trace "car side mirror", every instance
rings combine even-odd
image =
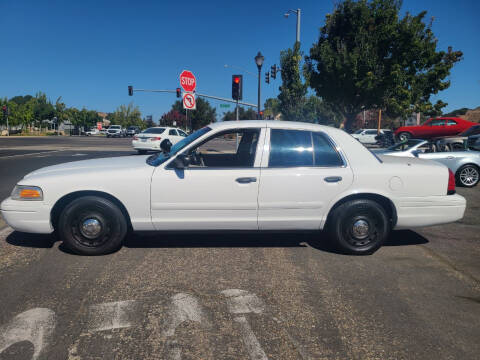
[[[183,169],[188,168],[188,167],[190,164],[190,158],[188,155],[182,154],[178,154],[173,161],[173,166],[177,169]]]
[[[170,152],[172,145],[171,141],[168,139],[166,139],[161,142],[160,147],[163,152],[168,153]]]

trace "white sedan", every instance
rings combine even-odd
[[[175,144],[185,138],[188,135],[182,130],[177,128],[167,127],[152,127],[143,131],[139,134],[133,136],[132,143],[133,148],[139,152],[137,153],[144,154],[150,150],[157,151],[161,150],[160,145],[162,142],[168,139],[171,143],[171,144]]]
[[[364,144],[375,144],[377,143],[376,136],[379,134],[377,129],[360,129],[355,132],[351,135],[359,141]],[[389,132],[391,133],[392,131],[388,129],[380,129],[380,134],[384,134]]]
[[[368,255],[380,247],[392,230],[454,222],[462,218],[466,207],[466,200],[455,192],[455,178],[445,165],[426,160],[375,155],[345,132],[334,128],[307,123],[276,121],[233,121],[212,124],[193,133],[170,148],[164,142],[163,151],[149,156],[134,156],[87,160],[46,167],[26,175],[15,187],[11,196],[2,202],[1,211],[8,224],[15,230],[32,233],[50,233],[55,231],[66,246],[76,253],[93,255],[111,252],[120,247],[128,231],[273,230],[324,230],[343,252]]]

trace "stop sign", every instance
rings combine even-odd
[[[180,84],[184,91],[188,92],[192,92],[195,90],[196,86],[196,79],[192,72],[187,70],[184,70],[180,75]]]

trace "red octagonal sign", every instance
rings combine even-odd
[[[180,75],[180,84],[184,91],[188,92],[192,92],[195,90],[196,86],[196,79],[192,72],[187,70],[184,70]]]

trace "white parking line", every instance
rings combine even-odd
[[[26,156],[30,156],[44,154],[48,154],[52,153],[61,152],[65,150],[66,149],[62,149],[60,150],[46,151],[30,153],[13,155],[4,156],[0,156],[0,159],[8,158],[21,157]]]
[[[14,231],[11,227],[8,226],[0,230],[0,236],[1,238],[5,238],[9,235]]]
[[[241,314],[254,313],[259,314],[263,313],[265,307],[262,301],[254,294],[249,293],[248,291],[237,289],[229,289],[221,292],[226,298],[229,311],[234,314]],[[262,348],[251,328],[245,316],[238,316],[233,319],[240,325],[243,337],[243,341],[251,359],[254,360],[267,360],[268,358]]]
[[[43,349],[47,346],[50,339],[52,337],[55,326],[55,314],[52,310],[45,308],[35,308],[24,312],[14,317],[10,323],[0,327],[0,354],[7,348],[16,343],[23,341],[28,341],[32,343],[34,347],[34,351],[31,359],[37,359],[41,353]]]
[[[207,327],[210,326],[197,299],[193,296],[188,294],[182,293],[178,293],[172,297],[172,303],[170,311],[170,320],[167,329],[163,331],[163,335],[167,337],[173,336],[177,327],[185,321],[192,321],[200,323]]]
[[[90,307],[89,318],[88,325],[89,323],[89,331],[95,332],[123,328],[127,328],[133,325],[129,319],[133,319],[132,313],[135,311],[136,303],[133,299],[129,301],[123,301],[111,302],[94,305]]]

